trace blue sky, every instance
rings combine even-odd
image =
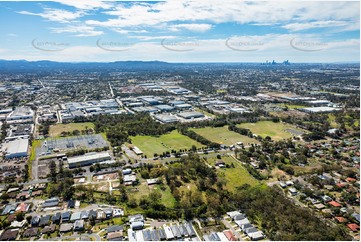
[[[72,0],[60,0],[56,1],[24,1],[20,2],[0,1],[0,36],[0,59],[52,60],[57,61],[100,61],[137,60],[156,60],[172,62],[262,62],[269,60],[299,62],[335,62],[360,61],[360,6],[358,1],[298,1],[264,2],[260,1],[248,2],[236,0],[172,0],[160,2],[148,1],[136,1],[126,2],[122,1]]]

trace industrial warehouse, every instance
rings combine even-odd
[[[88,153],[84,155],[68,158],[68,164],[69,168],[75,168],[79,167],[92,165],[92,164],[104,161],[111,160],[111,157],[108,152],[91,152],[93,153]]]
[[[28,155],[28,150],[29,140],[26,138],[19,138],[14,140],[8,141],[6,141],[3,145],[2,151],[3,151],[5,158],[9,159],[14,158],[24,157]]]

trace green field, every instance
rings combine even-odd
[[[79,130],[80,131],[85,130],[86,126],[89,129],[94,129],[94,124],[90,122],[87,122],[83,123],[78,123],[60,124],[50,125],[49,135],[52,137],[56,137],[60,136],[62,132],[71,132],[75,130]]]
[[[281,103],[283,104],[279,104],[278,106],[283,107],[287,107],[289,109],[295,109],[308,107],[304,105],[297,105],[289,104]]]
[[[160,185],[158,185],[148,186],[145,180],[141,178],[140,179],[140,183],[138,186],[132,187],[128,187],[128,192],[127,192],[131,199],[137,199],[138,201],[144,196],[148,196],[151,192],[152,190],[156,190],[160,192],[162,196],[161,200],[164,205],[171,208],[174,207],[176,201],[172,194],[170,189],[168,185],[164,185],[166,189],[164,191],[160,189]],[[136,188],[139,190],[135,191],[131,189]]]
[[[306,131],[289,124],[279,122],[277,123],[270,121],[259,121],[261,122],[253,123],[243,123],[236,126],[242,128],[250,129],[252,133],[260,136],[264,138],[269,135],[273,140],[280,140],[289,138],[293,137],[293,134],[288,131],[286,131],[286,129],[290,129],[301,132],[306,132]]]
[[[207,139],[213,142],[229,146],[234,144],[238,142],[242,142],[246,145],[250,144],[251,143],[259,143],[258,141],[254,139],[247,136],[241,135],[235,132],[231,131],[228,130],[228,126],[223,126],[225,127],[219,127],[215,128],[211,127],[202,128],[190,129]]]
[[[150,136],[135,136],[131,137],[132,143],[140,149],[148,157],[153,157],[154,153],[161,154],[164,152],[169,151],[169,152],[173,149],[178,151],[180,149],[190,149],[194,144],[198,148],[200,148],[204,145],[188,137],[181,134],[175,130],[167,134],[158,137]]]
[[[221,168],[217,169],[217,173],[218,175],[221,179],[223,178],[226,182],[226,188],[231,191],[235,191],[237,187],[242,186],[240,185],[248,184],[252,186],[258,185],[260,183],[253,176],[249,174],[247,170],[244,168],[240,162],[236,160],[232,157],[227,155],[228,156],[222,156],[221,160],[225,162],[225,163],[229,165],[233,164],[236,167],[232,168],[233,167],[227,168]],[[215,161],[217,161],[216,157],[210,157],[207,159],[207,163],[212,166],[214,166]]]

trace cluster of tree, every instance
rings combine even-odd
[[[55,123],[55,121],[47,121],[43,122],[40,126],[39,124],[39,133],[45,136],[49,134],[50,126],[51,125]]]
[[[63,169],[63,165],[62,162],[59,163],[58,170],[55,161],[51,161],[49,165],[50,173],[50,179],[52,182],[48,184],[46,191],[50,198],[51,197],[61,197],[65,200],[68,200],[72,198],[74,194],[74,189],[73,185],[74,183],[73,176],[73,172],[67,169]]]
[[[110,147],[106,146],[102,148],[86,149],[79,149],[71,151],[66,152],[67,157],[78,156],[83,155],[90,152],[97,152],[106,151],[110,149],[108,148]]]
[[[4,122],[3,122],[1,127],[0,142],[1,142],[6,138],[7,134],[7,129],[10,127],[9,124],[8,125],[6,121]]]
[[[104,169],[111,168],[115,168],[120,167],[126,164],[124,162],[116,161],[118,162],[108,164],[104,163],[104,164],[97,163],[89,167],[90,172],[98,172]]]
[[[245,187],[234,194],[232,201],[245,212],[251,221],[260,226],[270,240],[286,240],[290,241],[311,240],[313,241],[324,240],[332,241],[337,240],[350,240],[347,230],[341,226],[331,226],[323,220],[315,216],[309,209],[296,206],[293,202],[286,198],[281,190],[275,186],[271,188],[262,186],[252,188],[250,187]]]
[[[229,125],[228,128],[229,130],[240,134],[243,135],[250,137],[253,137],[253,133],[248,129],[237,127],[236,125],[232,124],[233,125]]]
[[[207,139],[202,136],[191,130],[189,130],[181,129],[181,134],[185,135],[197,141],[202,144],[207,146],[208,147],[218,149],[220,148],[220,144],[213,142]]]
[[[100,132],[105,132],[109,141],[111,142],[112,146],[119,146],[126,142],[131,142],[130,136],[143,135],[147,135],[156,136],[164,134],[169,132],[175,129],[175,126],[171,124],[167,124],[163,125],[157,122],[151,118],[149,114],[139,113],[137,114],[103,115],[99,115],[95,117],[90,121],[93,121],[95,125],[95,130],[98,134]]]
[[[86,126],[84,130],[80,130],[76,129],[70,132],[71,131],[62,131],[60,135],[61,136],[65,137],[68,136],[74,136],[85,135],[91,133],[92,133],[92,129],[88,129]]]

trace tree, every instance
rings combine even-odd
[[[19,222],[23,221],[25,217],[25,214],[22,212],[20,212],[16,214],[16,220]]]
[[[51,160],[50,165],[49,163],[50,174],[50,178],[52,182],[56,182],[57,180],[56,164],[54,160]]]

